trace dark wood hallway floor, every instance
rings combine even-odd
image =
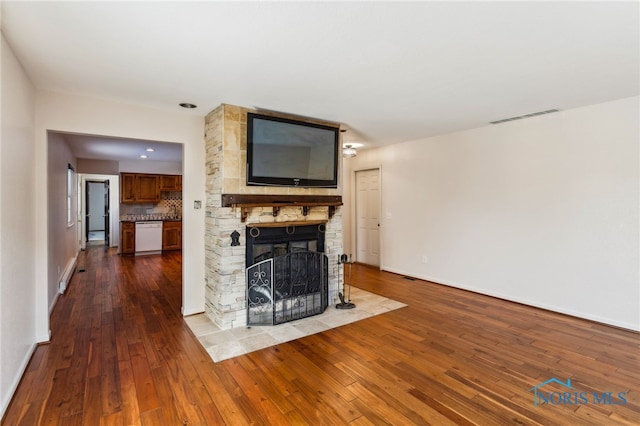
[[[95,246],[82,253],[79,267],[66,293],[59,298],[51,318],[52,342],[37,348],[2,423],[6,425],[277,425],[282,424],[309,425],[418,425],[587,424],[640,424],[640,338],[639,334],[418,280],[414,281],[363,266],[354,266],[352,282],[361,288],[408,304],[408,307],[280,345],[214,364],[181,318],[181,253],[122,259],[114,251]],[[542,387],[552,401],[534,406],[534,387],[552,378],[565,382],[570,379],[571,390],[554,382]]]

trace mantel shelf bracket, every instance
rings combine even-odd
[[[335,214],[337,206],[342,206],[342,196],[331,196],[313,195],[309,196],[301,195],[274,195],[240,194],[222,194],[222,207],[240,207],[241,211],[241,222],[246,223],[250,210],[256,207],[264,207],[271,206],[273,217],[278,216],[279,212],[282,207],[293,206],[297,206],[301,207],[303,216],[307,216],[311,207],[318,206],[327,206],[328,210],[329,220]]]
[[[336,206],[328,206],[328,213],[329,219],[331,219],[335,213],[336,209]]]

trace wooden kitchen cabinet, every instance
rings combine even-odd
[[[136,202],[136,197],[135,182],[136,174],[122,173],[120,176],[120,188],[121,202],[125,203],[128,202]]]
[[[162,251],[170,250],[182,250],[182,221],[163,221],[163,226]]]
[[[121,203],[156,203],[160,201],[160,175],[149,174],[121,173],[120,177],[121,187]]]
[[[137,183],[138,187],[137,200],[139,202],[156,202],[160,201],[159,180],[159,175],[149,175],[137,174]]]
[[[159,175],[160,187],[160,191],[182,191],[182,175]]]
[[[120,242],[120,254],[123,255],[135,254],[135,222],[121,222],[120,231],[121,229]]]

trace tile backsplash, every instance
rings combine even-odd
[[[161,194],[161,199],[159,203],[137,203],[133,204],[125,203],[120,203],[120,220],[140,219],[144,220],[153,219],[161,219],[167,217],[173,217],[175,208],[175,213],[180,219],[182,216],[182,192],[178,191],[168,192],[163,191]]]

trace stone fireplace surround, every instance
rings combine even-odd
[[[207,115],[205,123],[206,204],[205,221],[205,313],[221,330],[246,326],[246,283],[245,268],[246,226],[265,227],[300,225],[306,223],[326,223],[325,252],[329,260],[329,307],[337,301],[341,270],[336,259],[343,252],[342,237],[342,213],[339,189],[315,188],[281,188],[246,185],[246,122],[247,112],[258,112],[247,108],[223,104]],[[273,207],[273,203],[229,204],[229,194],[271,196],[304,196],[310,199],[315,197],[332,199],[331,204],[313,203],[304,206],[294,202]],[[239,245],[232,245],[231,235],[236,230],[239,234]],[[338,127],[339,124],[307,119],[305,121]],[[299,119],[280,114],[272,114],[276,116]],[[339,187],[342,178],[339,173]]]

